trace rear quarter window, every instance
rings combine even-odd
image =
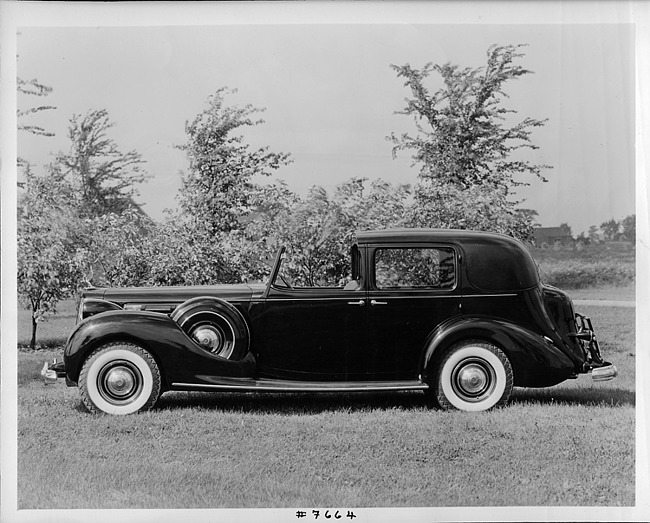
[[[376,249],[374,258],[375,266],[375,284],[378,289],[450,289],[455,286],[456,278],[456,267],[453,248],[416,248],[388,247]]]
[[[471,285],[477,289],[493,291],[511,291],[531,288],[539,284],[539,277],[536,264],[527,249],[517,241],[507,238],[492,239],[478,239],[467,245],[462,246],[466,257],[467,276]]]

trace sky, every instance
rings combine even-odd
[[[531,162],[553,166],[544,172],[547,184],[529,176],[530,186],[516,192],[524,207],[538,210],[540,225],[551,226],[568,223],[576,234],[612,218],[619,220],[635,212],[634,103],[634,26],[630,24],[533,23],[527,18],[520,23],[437,23],[435,18],[402,23],[272,23],[250,23],[207,25],[150,25],[146,26],[94,25],[90,26],[18,27],[18,77],[37,80],[54,90],[46,99],[24,96],[18,98],[19,109],[43,102],[57,107],[29,119],[55,133],[55,138],[18,134],[18,154],[39,168],[70,148],[67,132],[71,115],[105,107],[114,125],[109,134],[123,151],[135,150],[141,154],[151,179],[140,187],[138,200],[152,217],[163,218],[163,209],[175,207],[182,171],[187,169],[186,155],[175,147],[186,142],[185,125],[206,107],[208,96],[223,86],[238,90],[226,98],[227,105],[263,107],[265,123],[247,131],[245,138],[253,146],[269,146],[273,151],[291,153],[292,164],[277,171],[273,178],[285,180],[290,188],[302,195],[315,183],[330,190],[351,177],[381,178],[392,183],[415,183],[418,170],[406,151],[393,158],[389,134],[415,131],[413,119],[397,114],[410,92],[389,65],[409,63],[418,69],[429,62],[474,67],[485,66],[487,49],[493,44],[526,44],[519,64],[534,72],[506,85],[506,106],[517,111],[516,118],[549,119],[543,128],[534,130],[530,140],[540,148],[526,153]],[[432,75],[429,85],[433,91],[440,86],[440,79]]]

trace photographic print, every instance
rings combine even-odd
[[[116,508],[125,522],[190,517],[198,521],[364,521],[643,520],[648,514],[646,416],[641,370],[647,363],[647,333],[639,314],[647,313],[647,254],[639,248],[648,232],[639,112],[645,99],[638,71],[645,26],[638,24],[639,3],[538,3],[211,2],[194,4],[3,4],[3,113],[13,115],[2,126],[2,362],[3,514],[11,521],[112,519]]]

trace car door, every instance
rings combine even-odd
[[[359,355],[367,344],[367,334],[366,292],[361,271],[360,253],[355,246],[352,253],[352,281],[334,286],[299,286],[300,282],[292,280],[290,271],[284,274],[282,269],[278,267],[276,281],[270,285],[263,307],[263,311],[257,319],[256,341],[259,376],[270,378],[327,381],[341,381],[359,379]]]
[[[440,323],[459,314],[462,297],[459,282],[459,258],[457,248],[451,245],[437,244],[387,244],[368,247],[366,264],[370,267],[368,301],[368,327],[375,353],[375,364],[377,371],[386,379],[416,379],[420,372],[420,359],[429,336]]]

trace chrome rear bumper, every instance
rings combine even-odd
[[[617,376],[617,370],[615,366],[611,363],[605,362],[603,366],[593,368],[591,371],[593,381],[607,381],[612,379]]]

